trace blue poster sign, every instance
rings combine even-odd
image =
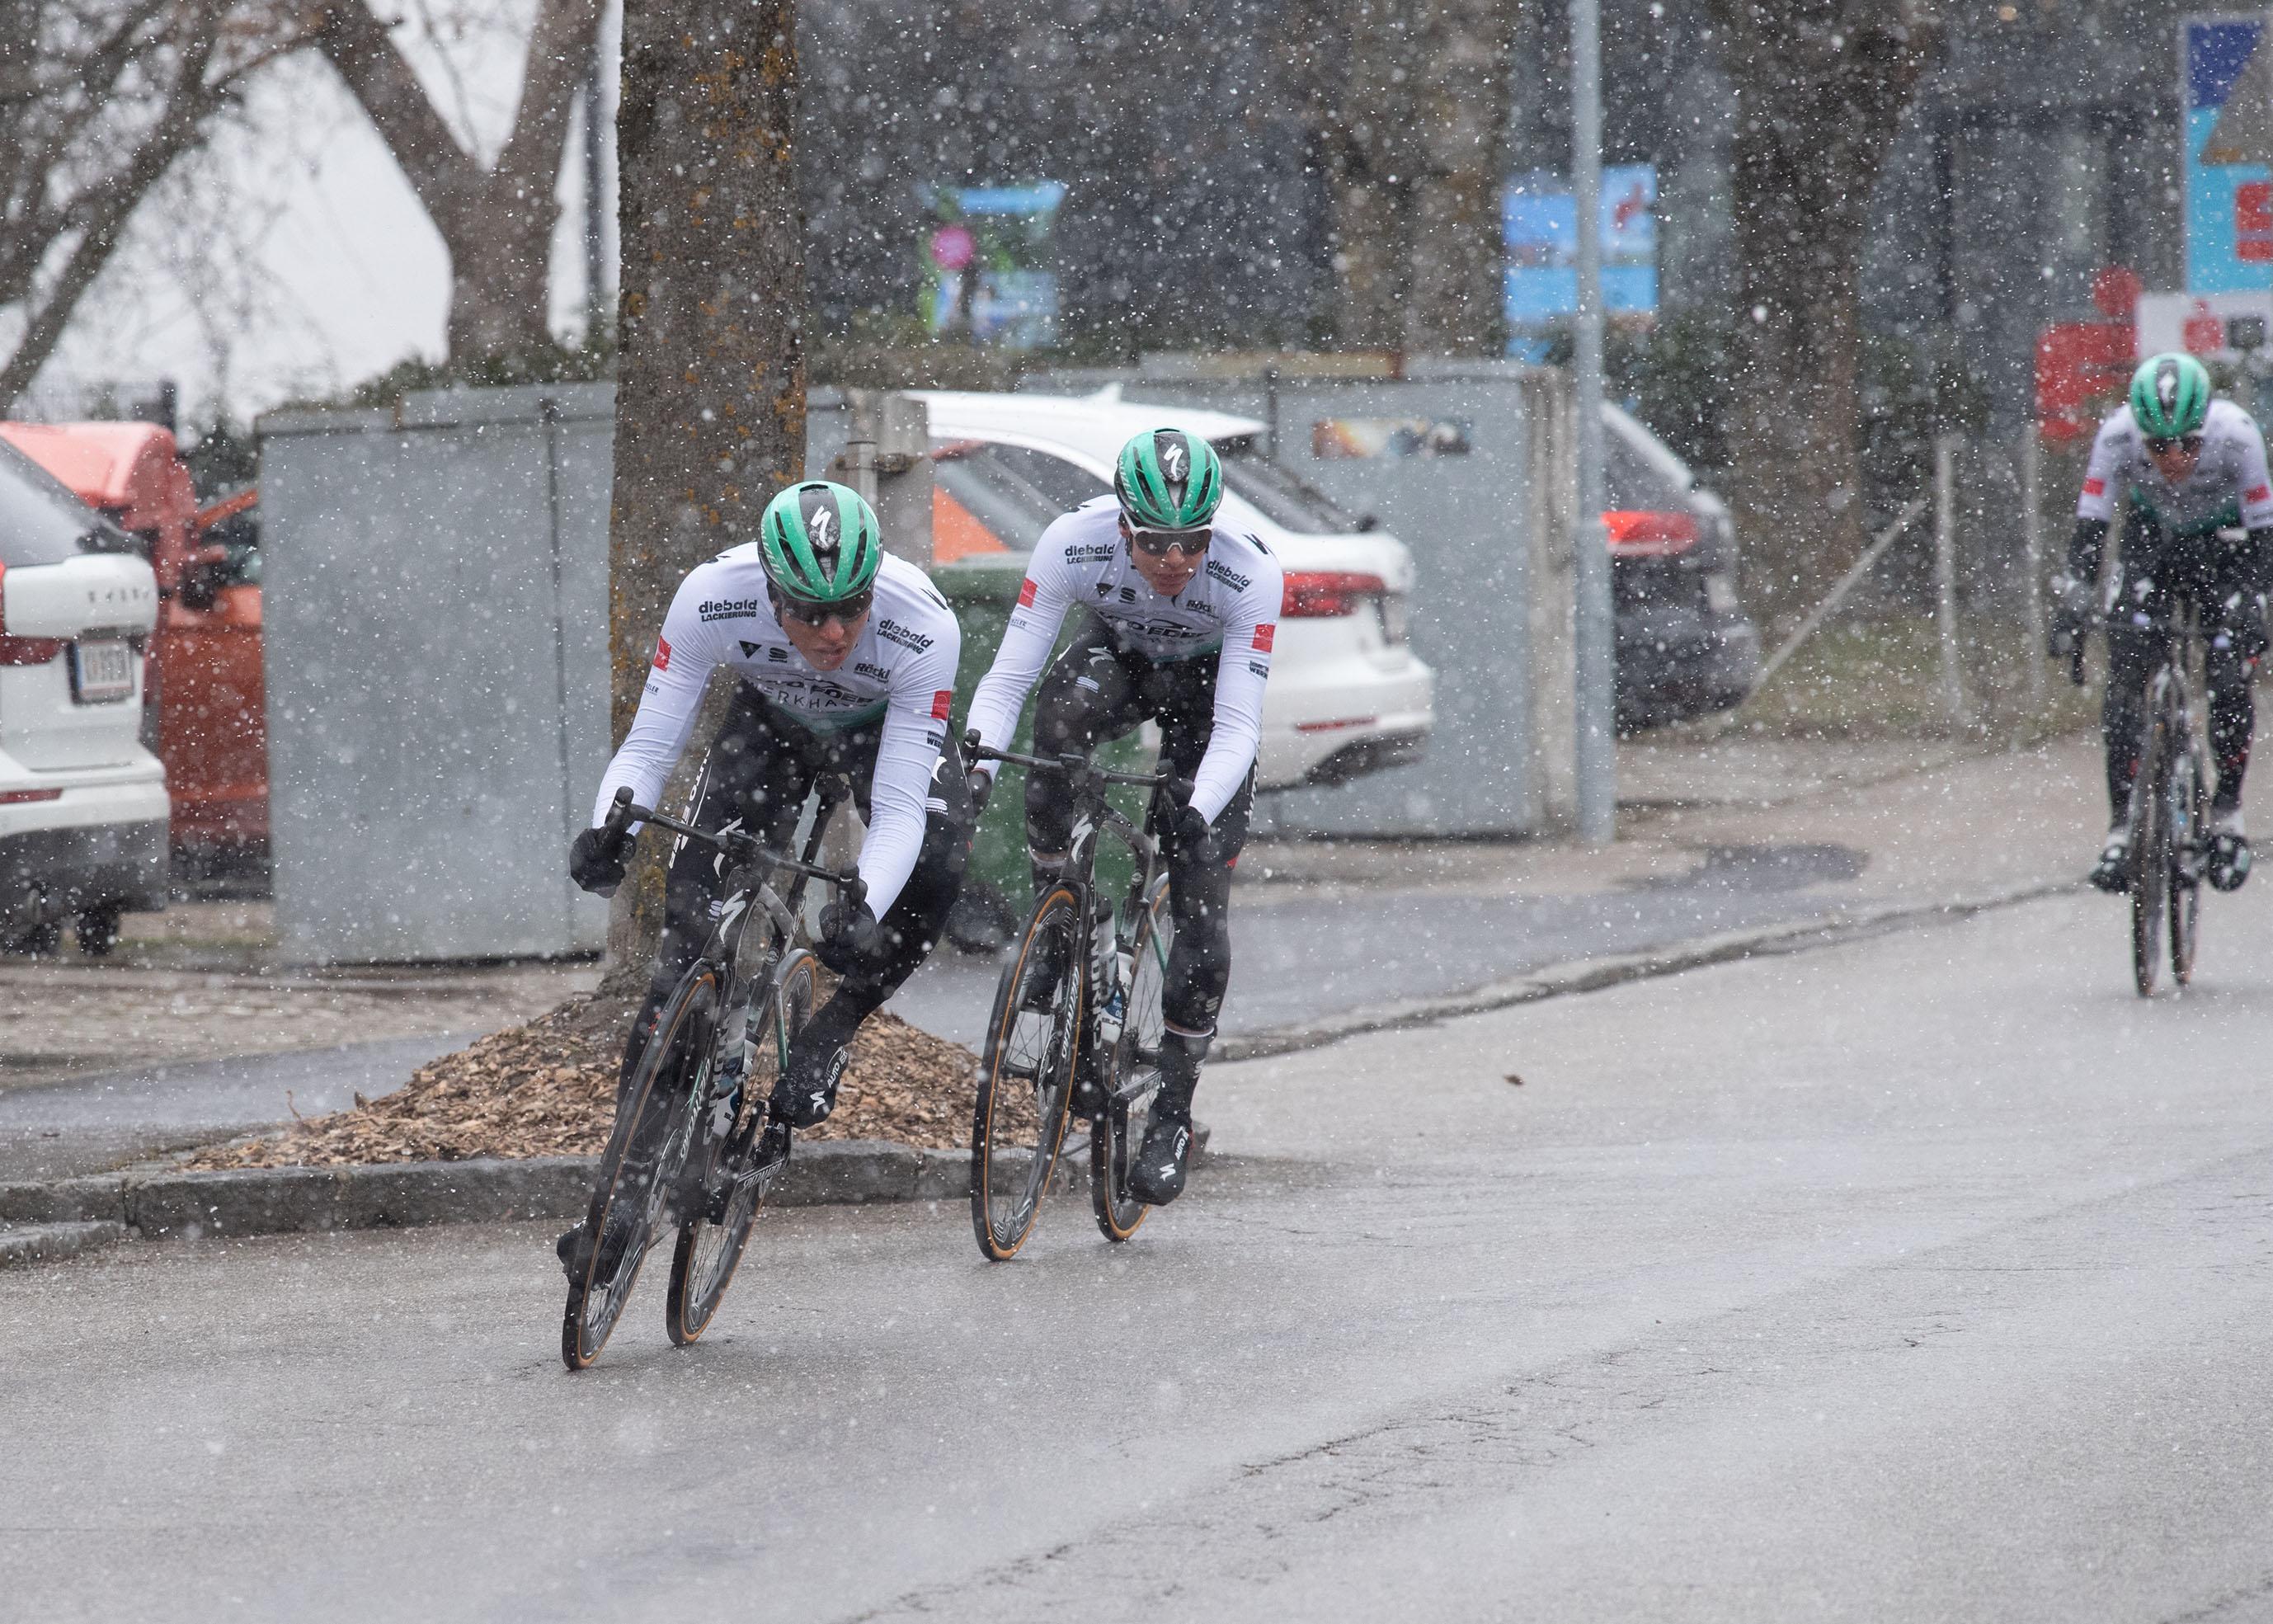
[[[1576,203],[1566,177],[1553,171],[1534,171],[1512,182],[1504,193],[1503,214],[1505,250],[1504,314],[1512,334],[1511,349],[1521,351],[1534,347],[1523,340],[1576,312]],[[1655,256],[1656,174],[1653,164],[1606,166],[1602,173],[1600,224],[1605,309],[1610,312],[1653,312],[1658,301]]]
[[[2265,13],[2243,16],[2194,16],[2181,20],[2180,61],[2184,136],[2185,253],[2187,290],[2196,293],[2263,289],[2273,285],[2273,48],[2266,49]]]

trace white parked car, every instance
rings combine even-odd
[[[0,443],[0,946],[52,951],[64,921],[76,921],[81,948],[97,955],[109,951],[122,911],[162,908],[168,883],[168,797],[161,763],[142,743],[144,652],[160,606],[154,577],[131,541],[14,447]]]
[[[1412,652],[1407,638],[1413,563],[1407,548],[1384,531],[1361,530],[1359,522],[1262,454],[1262,421],[1182,406],[1021,394],[926,392],[934,460],[934,554],[943,564],[984,553],[1025,554],[1054,517],[1109,491],[1114,458],[1128,438],[1147,427],[1173,426],[1205,437],[1221,454],[1226,472],[1225,522],[1256,533],[1281,560],[1287,586],[1264,712],[1257,786],[1267,789],[1335,783],[1419,757],[1432,726],[1435,672]]]

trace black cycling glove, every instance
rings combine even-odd
[[[850,907],[834,900],[823,909],[814,953],[825,966],[843,976],[874,968],[882,959],[886,944],[884,929],[864,902]]]
[[[573,840],[568,864],[569,876],[581,889],[604,898],[611,896],[626,876],[625,853],[629,843],[628,831],[611,833],[604,828],[593,827],[581,830]]]

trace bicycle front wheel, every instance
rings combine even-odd
[[[2149,730],[2135,781],[2128,868],[2131,912],[2131,950],[2135,989],[2141,997],[2152,996],[2158,979],[2170,893],[2171,853],[2167,802],[2168,738],[2158,718]]]
[[[584,1370],[597,1357],[619,1319],[661,1219],[696,1127],[696,1105],[708,1098],[719,992],[716,969],[706,961],[691,967],[665,1004],[620,1101],[611,1137],[603,1154],[585,1227],[582,1267],[572,1277],[563,1320],[562,1357],[569,1370]]]
[[[1079,1045],[1082,990],[1081,959],[1087,942],[1084,910],[1076,891],[1061,884],[1047,891],[1038,903],[1001,979],[981,1064],[972,1129],[971,1207],[974,1233],[982,1253],[1001,1261],[1016,1254],[1031,1231],[1062,1140]]]
[[[2166,818],[2171,854],[2167,882],[2170,962],[2174,981],[2181,989],[2190,984],[2195,964],[2201,900],[2209,839],[2205,789],[2201,761],[2193,750],[2182,748],[2174,753],[2170,778]]]
[[[1165,876],[1155,882],[1136,927],[1123,1027],[1113,1054],[1110,1094],[1091,1139],[1091,1184],[1092,1205],[1100,1232],[1117,1244],[1131,1237],[1150,1209],[1128,1192],[1128,1174],[1148,1126],[1159,1083],[1159,1053],[1165,1026],[1162,1000],[1174,927]]]
[[[763,1194],[756,1174],[766,1104],[787,1057],[788,1045],[813,1014],[817,961],[802,949],[791,951],[754,998],[746,1031],[749,1041],[738,1112],[724,1137],[711,1139],[708,1168],[689,1194],[679,1224],[666,1307],[667,1329],[674,1343],[686,1347],[706,1330],[742,1259]]]

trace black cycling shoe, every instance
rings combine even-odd
[[[589,1267],[590,1246],[585,1225],[581,1222],[558,1236],[554,1247],[566,1277],[573,1283],[581,1279]]]
[[[2231,833],[2219,833],[2213,838],[2209,857],[2208,877],[2213,888],[2222,892],[2231,892],[2238,890],[2246,883],[2252,867],[2251,849],[2247,837]]]
[[[1165,1206],[1177,1198],[1184,1190],[1194,1133],[1189,1124],[1157,1116],[1149,1124],[1139,1150],[1129,1169],[1127,1181],[1129,1193],[1146,1205]]]
[[[2091,886],[2106,892],[2119,894],[2127,892],[2129,877],[2127,836],[2123,829],[2112,831],[2096,864],[2087,877]]]
[[[768,1107],[772,1118],[798,1129],[811,1128],[826,1120],[833,1110],[842,1078],[849,1062],[849,1045],[866,1011],[850,1013],[833,997],[791,1041],[784,1069],[774,1087]]]

